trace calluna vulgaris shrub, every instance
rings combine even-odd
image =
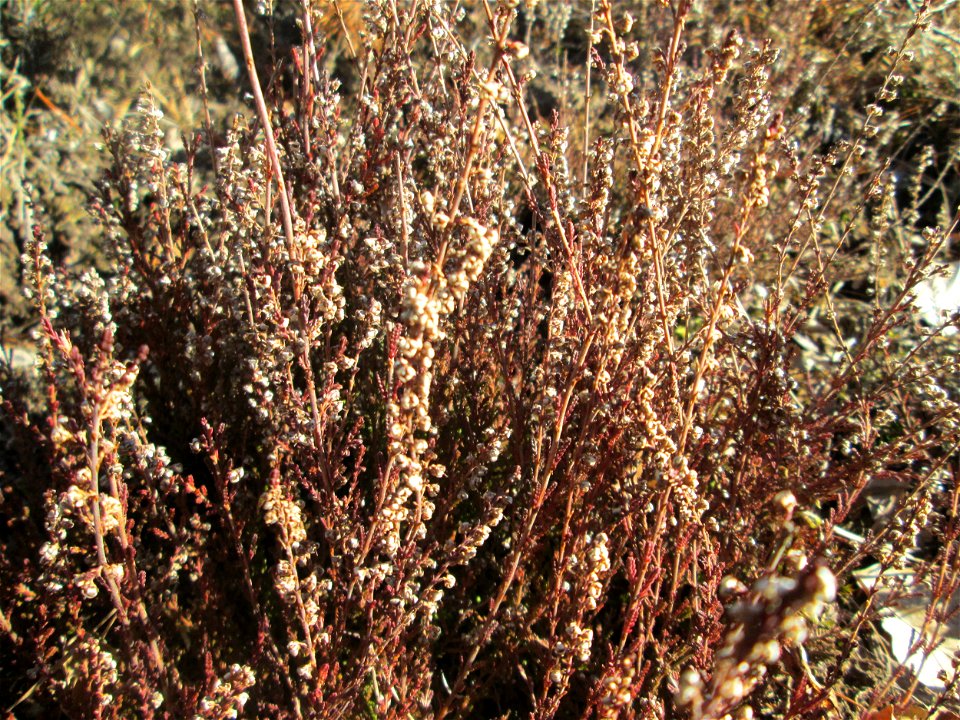
[[[930,21],[926,4],[902,28],[865,90],[829,83],[800,47],[821,25],[902,19],[900,11],[846,6],[826,21],[816,3],[786,3],[782,9],[797,48],[749,42],[688,1],[635,4],[371,2],[283,9],[303,32],[269,77],[245,79],[252,110],[221,133],[210,118],[175,160],[164,148],[161,114],[149,96],[106,145],[113,163],[93,204],[116,263],[111,275],[53,268],[39,227],[23,261],[40,324],[36,377],[3,370],[6,429],[0,607],[8,715],[84,718],[591,718],[852,717],[924,697],[930,713],[957,700],[956,677],[928,692],[884,653],[875,592],[927,593],[926,622],[913,650],[935,649],[959,579],[957,345],[938,328],[917,325],[910,295],[943,258],[950,229],[919,229],[917,178],[893,174],[888,159],[903,130],[897,95],[911,73],[910,48]],[[850,573],[871,562],[889,580],[864,591]],[[351,40],[331,76],[325,32]],[[895,499],[883,514],[865,503],[879,482]],[[836,93],[847,93],[849,118],[826,119]],[[858,280],[868,297],[854,304],[843,291]],[[896,583],[905,564],[916,580]]]

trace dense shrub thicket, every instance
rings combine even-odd
[[[22,262],[40,325],[36,374],[2,370],[6,448],[0,564],[0,654],[8,714],[81,718],[577,718],[868,717],[870,711],[955,708],[957,678],[948,671],[931,690],[889,656],[875,621],[902,596],[922,597],[925,616],[912,650],[930,653],[943,639],[960,581],[957,351],[950,324],[919,326],[911,295],[950,253],[952,195],[931,203],[929,168],[955,172],[944,150],[911,132],[913,47],[934,18],[926,2],[908,16],[883,4],[788,2],[750,12],[711,2],[481,3],[368,1],[279,7],[258,28],[300,28],[289,48],[273,42],[274,68],[254,56],[242,11],[237,18],[251,111],[222,129],[210,115],[175,157],[166,149],[164,118],[149,94],[105,146],[113,161],[92,203],[113,262],[109,273],[54,267],[39,226]],[[874,564],[874,584],[856,583],[853,571]],[[337,63],[328,62],[329,34],[339,34]]]

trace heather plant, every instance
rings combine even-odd
[[[182,150],[177,125],[187,127],[199,124],[202,110],[193,63],[195,21],[192,3],[170,0],[150,2],[75,2],[71,0],[5,0],[0,6],[0,216],[0,311],[4,341],[19,340],[19,329],[37,321],[21,292],[19,259],[37,224],[42,225],[52,259],[57,263],[109,267],[99,245],[102,238],[85,206],[108,157],[99,148],[102,126],[117,127],[135,103],[138,89],[149,83],[167,118],[165,145],[171,153]],[[214,115],[239,107],[235,80],[237,62],[224,53],[227,43],[220,29],[224,13],[214,5],[205,7],[205,52],[210,61],[211,108]],[[170,58],[184,58],[184,62],[171,62]]]
[[[928,3],[911,13],[865,101],[825,131],[821,117],[835,90],[798,69],[807,60],[799,50],[753,40],[734,14],[722,34],[693,3],[482,3],[471,9],[440,1],[303,4],[291,10],[303,35],[270,76],[260,76],[242,3],[234,1],[251,109],[220,132],[209,112],[178,158],[165,145],[164,115],[148,92],[104,148],[111,161],[91,204],[111,254],[110,272],[55,267],[39,225],[22,261],[39,326],[36,375],[2,371],[8,453],[4,466],[0,620],[10,710],[80,717],[667,718],[850,717],[918,702],[930,716],[959,702],[955,671],[935,691],[924,690],[904,664],[864,673],[863,657],[882,657],[878,602],[929,589],[915,652],[932,653],[954,614],[958,571],[958,375],[954,316],[931,328],[918,324],[911,295],[947,258],[957,216],[947,203],[944,227],[921,228],[924,165],[906,180],[892,172],[890,158],[905,141],[896,108],[914,44],[932,20]],[[881,566],[872,589],[858,587],[853,572],[873,561]],[[870,506],[879,486],[896,491],[884,513]],[[339,63],[325,56],[327,33],[341,33]],[[817,22],[798,2],[787,16]],[[869,297],[852,307],[853,285]]]

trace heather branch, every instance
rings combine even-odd
[[[450,711],[462,691],[482,648],[488,643],[496,626],[499,610],[513,584],[534,529],[538,515],[546,498],[550,481],[556,466],[555,461],[560,448],[569,404],[576,385],[572,378],[581,377],[583,368],[596,335],[596,329],[582,345],[577,359],[571,368],[571,381],[568,385],[557,418],[547,458],[540,457],[543,445],[543,427],[538,428],[537,457],[535,461],[532,481],[533,495],[520,533],[517,539],[505,574],[496,595],[490,605],[486,621],[474,640],[472,648],[462,666],[447,698],[436,714],[436,720],[442,720]]]
[[[501,48],[502,40],[498,43],[499,55],[494,60],[502,62],[504,73],[510,84],[515,104],[522,119],[541,180],[551,197],[549,208],[568,265],[589,326],[593,324],[593,315],[571,244],[572,238],[568,238],[564,222],[560,215],[559,209],[554,198],[557,185],[549,170],[549,162],[540,148],[538,137],[527,111],[520,85],[509,63],[509,56],[505,47]],[[489,7],[488,0],[483,1],[491,28],[495,28],[494,17]]]
[[[99,481],[102,459],[101,439],[104,420],[103,413],[112,403],[110,395],[126,391],[136,375],[136,368],[128,368],[123,377],[116,381],[117,387],[110,387],[110,380],[104,377],[103,357],[112,351],[112,336],[108,328],[98,351],[102,354],[99,362],[88,374],[78,350],[65,335],[55,331],[48,317],[43,317],[43,324],[48,337],[70,369],[81,395],[83,407],[88,408],[85,454],[86,465],[77,476],[87,476],[89,487],[85,489],[89,497],[99,576],[106,586],[118,618],[127,631],[132,630],[127,604],[107,555],[105,530]],[[176,685],[178,680],[175,667],[170,666],[171,678],[166,677],[168,668],[162,657],[160,646],[139,590],[139,575],[127,535],[126,518],[115,479],[111,478],[111,497],[118,506],[119,517],[114,520],[130,584],[136,593],[135,604],[137,619],[150,636],[147,640],[147,657],[160,676],[161,682],[166,688],[169,679]],[[36,252],[40,251],[38,242]]]
[[[625,46],[615,27],[611,3],[605,0],[600,2],[599,10],[603,15],[605,30],[609,37],[614,64],[613,68],[616,78],[614,90],[618,98],[625,117],[636,168],[642,179],[648,171],[648,165],[640,151],[639,129],[635,109],[630,99],[630,93],[633,88],[633,79],[626,67],[624,54]],[[652,148],[646,155],[652,159],[657,153],[663,140],[664,126],[681,37],[690,5],[689,0],[682,0],[674,13],[674,27],[666,66],[664,70],[665,79],[661,89],[660,106]],[[653,214],[647,214],[646,226],[654,261],[657,299],[664,340],[669,354],[674,354],[674,342],[667,309],[666,290],[666,279],[663,261],[665,246],[659,235]],[[650,209],[652,200],[648,183],[642,182],[640,188],[640,205]],[[675,373],[675,369],[671,364],[671,374]]]
[[[233,5],[241,45],[256,106],[264,133],[267,151],[278,186],[286,246],[291,261],[296,261],[299,256],[294,235],[292,211],[279,155],[274,137],[270,114],[263,95],[256,68],[243,6],[242,0],[234,0]],[[291,282],[299,333],[304,342],[300,357],[305,375],[313,425],[312,432],[317,448],[321,447],[323,432],[310,355],[310,344],[308,340],[306,309],[301,301],[302,291],[301,278],[293,277]],[[269,219],[269,208],[266,215]]]

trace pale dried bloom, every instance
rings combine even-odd
[[[289,547],[295,550],[307,539],[306,529],[302,519],[301,508],[297,503],[287,498],[282,487],[278,484],[271,484],[261,497],[259,505],[264,517],[264,522],[268,525],[276,525],[280,528],[281,536]]]
[[[586,662],[590,659],[594,635],[593,629],[587,628],[581,628],[576,622],[572,622],[566,627],[565,632],[569,640],[568,648],[573,655],[581,662]]]
[[[592,541],[587,552],[586,564],[587,576],[585,580],[586,592],[586,609],[591,610],[596,610],[603,591],[603,582],[611,567],[607,546],[608,538],[605,533],[599,533]]]
[[[631,687],[635,677],[635,664],[631,657],[626,657],[622,662],[612,673],[606,676],[602,684],[604,692],[600,702],[599,717],[605,720],[612,720],[620,716],[622,709],[628,707],[634,699]]]
[[[200,699],[199,706],[204,712],[203,716],[198,715],[197,718],[216,718],[220,720],[231,720],[238,718],[249,700],[249,695],[247,690],[255,684],[255,677],[252,669],[245,665],[233,664],[221,678],[217,678],[213,683],[212,691]]]
[[[93,599],[98,595],[99,590],[93,576],[86,576],[77,581],[77,585],[84,597],[88,599]]]
[[[63,510],[78,510],[84,507],[92,494],[87,490],[82,489],[76,485],[70,485],[66,492],[61,494],[60,499],[60,505]]]
[[[704,686],[698,673],[693,668],[684,672],[676,698],[679,705],[690,708],[696,717],[718,718],[752,692],[766,671],[767,666],[779,660],[783,645],[802,644],[807,632],[807,617],[816,616],[824,603],[832,602],[836,594],[836,578],[825,564],[817,563],[793,579],[778,576],[764,577],[754,583],[746,597],[729,608],[728,613],[736,623],[728,632],[723,645],[717,652],[713,676],[708,688]]]
[[[299,590],[299,580],[297,572],[294,566],[286,560],[281,560],[274,566],[274,580],[276,589],[280,595],[286,602],[295,603]]]
[[[110,579],[111,582],[118,583],[123,579],[125,573],[124,566],[119,563],[112,563],[103,567],[103,572],[106,577]]]
[[[122,506],[119,500],[111,495],[101,493],[100,497],[101,511],[101,523],[103,532],[108,533],[121,527],[124,520],[124,514]]]
[[[774,500],[784,511],[788,516],[792,514],[797,505],[797,500],[794,494],[788,490],[784,490],[779,492],[774,498]]]

